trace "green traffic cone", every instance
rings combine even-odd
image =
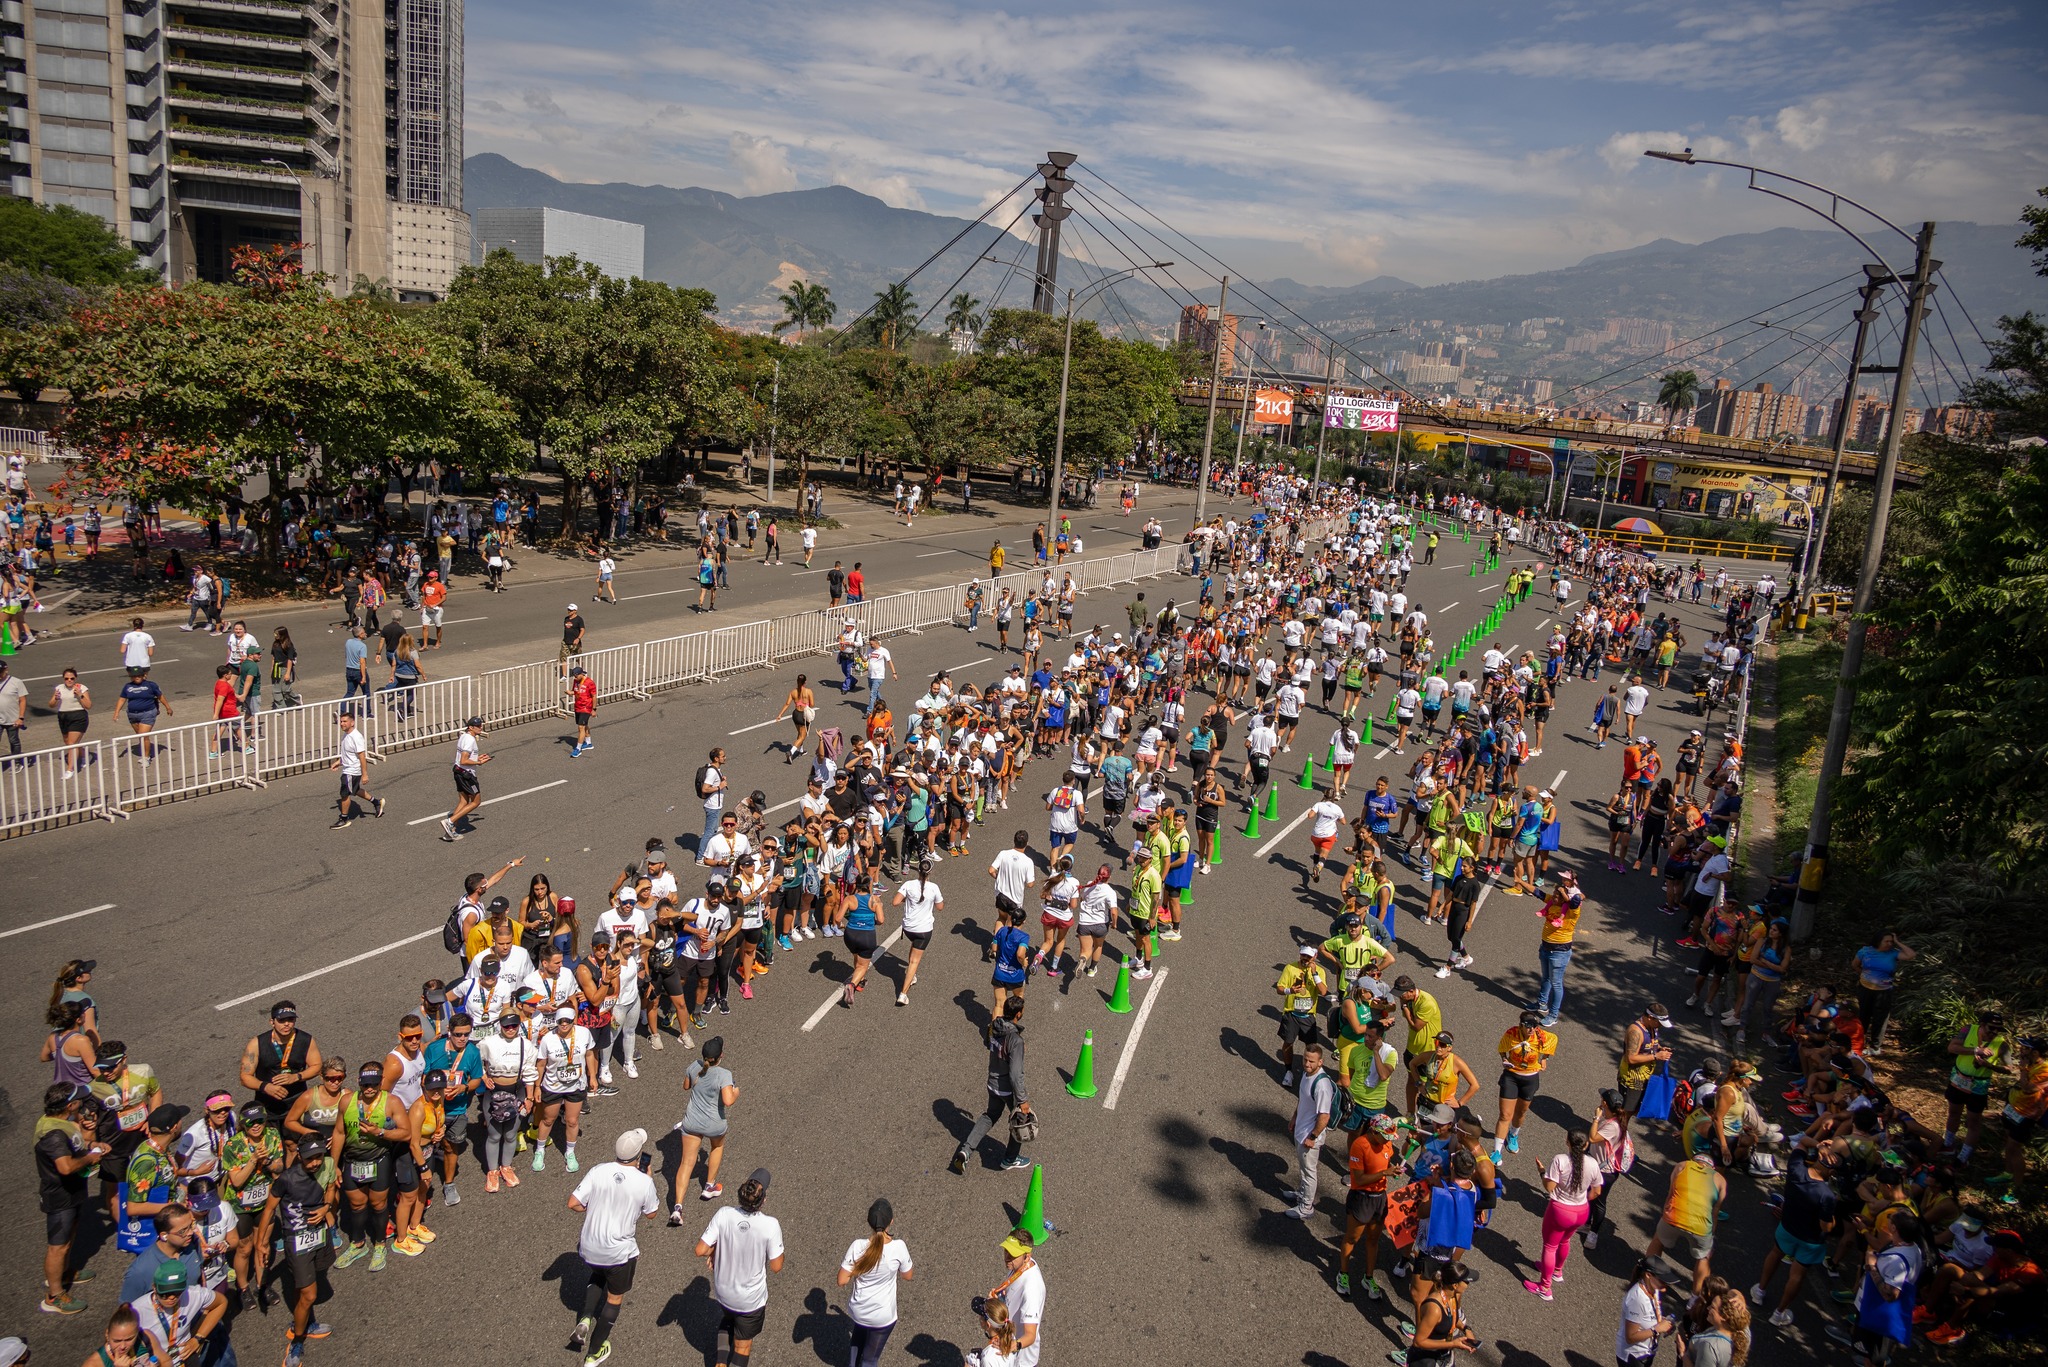
[[[1219,830],[1211,833],[1211,847],[1208,862],[1211,866],[1220,865],[1222,861],[1221,852],[1223,848]]]
[[[1094,1081],[1094,1052],[1093,1031],[1084,1031],[1084,1039],[1072,1078],[1066,1089],[1070,1095],[1080,1098],[1091,1098],[1097,1095],[1097,1088]],[[1034,1169],[1034,1181],[1038,1171]],[[1029,1206],[1027,1197],[1027,1218]]]
[[[1107,1008],[1111,1013],[1126,1014],[1133,1010],[1129,995],[1130,973],[1130,965],[1127,958],[1120,965],[1118,975]]]
[[[1266,820],[1277,819],[1279,806],[1277,784],[1273,784],[1268,790],[1267,800],[1263,814]]]
[[[1326,749],[1326,756],[1321,765],[1326,769],[1333,769],[1334,761],[1334,742]]]
[[[1315,786],[1314,777],[1315,763],[1312,756],[1305,761],[1304,770],[1301,777],[1298,781],[1298,786],[1305,790],[1313,790]]]
[[[1256,798],[1248,813],[1246,824],[1242,833],[1246,838],[1255,839],[1260,837],[1259,822],[1259,811]]]
[[[1361,741],[1362,745],[1369,746],[1373,743],[1373,719],[1369,716],[1364,719]]]
[[[1043,1244],[1050,1236],[1054,1228],[1045,1220],[1042,1165],[1034,1164],[1025,1201],[1016,1228],[1031,1236],[1034,1244]]]

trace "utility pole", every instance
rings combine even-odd
[[[1316,453],[1311,490],[1320,484],[1320,473],[1324,452],[1328,422],[1330,397],[1334,387],[1336,359],[1333,351],[1328,364]]]
[[[1244,394],[1233,465],[1232,484],[1226,501],[1233,501],[1241,479],[1242,456],[1249,425],[1249,416],[1252,409],[1256,379],[1257,333],[1252,337],[1251,352],[1244,388]],[[1264,331],[1267,326],[1265,320],[1259,319],[1259,330]]]
[[[779,357],[775,360],[771,392],[771,423],[767,449],[767,502],[772,510],[775,494],[775,458],[774,451],[777,420],[779,413],[779,378],[780,362]]]
[[[1221,279],[1221,285],[1218,310],[1214,324],[1215,352],[1213,363],[1201,464],[1198,476],[1198,486],[1194,520],[1197,527],[1204,525],[1212,455],[1214,426],[1223,364],[1224,322],[1227,308],[1228,278],[1226,274]]]
[[[1870,610],[1881,565],[1919,337],[1928,303],[1936,287],[1931,277],[1941,264],[1930,256],[1936,225],[1930,221],[1919,232],[1906,321],[1901,338],[1890,414],[1877,465],[1870,526],[1854,596],[1821,769],[1818,777],[1805,854],[1792,916],[1793,940],[1808,940],[1815,930],[1828,860],[1832,818],[1831,795],[1844,767]]]
[[[1830,516],[1834,505],[1860,377],[1863,373],[1882,372],[1880,367],[1865,368],[1862,364],[1871,324],[1880,316],[1875,301],[1887,286],[1900,282],[1882,266],[1865,265],[1866,278],[1860,306],[1854,316],[1857,326],[1842,398],[1832,437],[1833,456],[1821,503],[1820,526],[1810,556],[1806,557],[1793,596],[1795,601],[1804,597],[1815,576],[1826,542]]]
[[[1037,260],[1032,309],[1037,312],[1050,315],[1057,309],[1057,272],[1059,263],[1061,223],[1072,214],[1063,197],[1076,183],[1064,173],[1077,159],[1077,153],[1049,152],[1046,161],[1036,168],[1045,183],[1034,193],[1041,207],[1032,217],[1039,230]]]

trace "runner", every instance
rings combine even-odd
[[[889,1201],[879,1198],[871,1205],[867,1214],[870,1235],[852,1242],[838,1267],[837,1285],[854,1287],[847,1295],[845,1310],[853,1331],[848,1353],[849,1367],[877,1367],[897,1322],[897,1281],[911,1279],[915,1271],[907,1243],[890,1235],[895,1213]]]
[[[757,1168],[739,1188],[737,1206],[722,1207],[713,1217],[694,1247],[695,1254],[706,1259],[711,1272],[712,1294],[722,1312],[715,1339],[720,1360],[743,1366],[750,1358],[752,1343],[764,1327],[768,1290],[767,1274],[783,1270],[785,1251],[780,1221],[761,1212],[772,1177],[766,1168]]]
[[[654,1182],[646,1173],[653,1156],[642,1151],[648,1135],[644,1129],[633,1128],[621,1133],[614,1145],[616,1161],[595,1165],[566,1200],[569,1209],[584,1215],[577,1251],[589,1274],[583,1304],[570,1339],[571,1351],[588,1350],[583,1359],[586,1367],[597,1367],[612,1355],[611,1333],[634,1279],[640,1250],[634,1232],[639,1220],[658,1215],[660,1206]]]
[[[453,776],[457,799],[454,811],[440,822],[444,840],[452,842],[461,839],[467,833],[469,816],[482,805],[479,769],[493,758],[480,748],[485,720],[480,716],[471,716],[465,723],[465,730],[457,739]]]

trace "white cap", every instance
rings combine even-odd
[[[578,610],[578,604],[572,602],[567,605],[567,611],[574,611]]]
[[[645,1144],[648,1137],[646,1129],[632,1128],[619,1135],[615,1142],[615,1158],[622,1163],[630,1163],[637,1159]]]

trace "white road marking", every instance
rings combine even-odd
[[[0,939],[8,938],[16,935],[89,916],[113,908],[116,904],[104,904],[81,911],[51,918],[0,932]]]
[[[1444,605],[1439,608],[1439,612],[1447,612],[1461,605],[1461,600]]]
[[[947,549],[919,554],[914,558],[931,558],[944,555],[965,555],[973,553],[963,549]]]
[[[1105,1109],[1114,1111],[1136,1054],[1137,1047],[1151,1011],[1171,970],[1163,966],[1155,970],[1155,974],[1134,1019],[1103,1104]]]
[[[777,717],[728,732],[728,736],[735,736],[776,724],[786,718]]]
[[[811,1032],[827,1015],[834,1006],[841,1000],[842,991],[835,991],[806,1021],[801,1028],[804,1033]],[[903,933],[900,926],[885,940],[879,945],[874,959],[870,961],[870,976],[873,977],[873,966],[897,943]]]
[[[332,964],[214,1005],[215,1011],[225,1011],[259,998],[265,997],[313,979],[365,961],[390,951],[440,934],[442,928],[437,926]]]
[[[1274,845],[1269,847],[1268,859],[1277,859],[1282,852],[1276,845],[1283,840],[1313,814],[1313,805],[1300,814],[1279,831],[1267,837]]]
[[[565,778],[484,800],[479,806],[486,806],[560,786],[568,782]],[[407,826],[415,826],[444,819],[449,816],[450,812],[446,811],[406,822]]]
[[[1551,791],[1554,793],[1561,790],[1563,781],[1569,770],[1560,770],[1550,785]]]
[[[80,676],[113,673],[126,673],[126,666],[89,669],[78,671]],[[61,680],[63,673],[23,678],[20,682],[27,683]],[[177,656],[169,659],[151,661],[151,669],[180,662]]]
[[[631,595],[621,595],[617,601],[622,602],[698,591],[700,586],[693,583],[686,586],[667,590],[655,591]]]
[[[440,624],[442,627],[453,625],[464,624],[491,620],[487,615],[457,619],[449,619]]]
[[[997,657],[981,657],[963,664],[947,667],[947,673],[956,670],[963,670],[992,660]]]

